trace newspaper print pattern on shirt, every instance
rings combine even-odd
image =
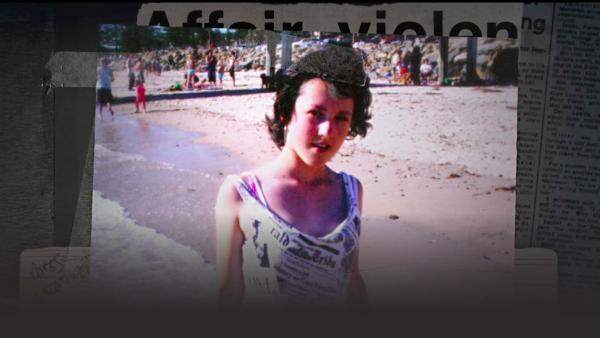
[[[348,209],[347,217],[330,233],[321,237],[316,237],[305,234],[289,225],[268,208],[256,179],[251,175],[245,175],[250,183],[245,182],[240,176],[230,176],[246,205],[240,216],[240,226],[246,239],[243,245],[243,270],[245,282],[245,303],[255,303],[262,304],[276,302],[301,303],[330,303],[343,302],[346,298],[352,267],[352,256],[358,245],[361,221],[358,205],[358,184],[356,178],[342,172]]]

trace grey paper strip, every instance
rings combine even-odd
[[[50,81],[52,86],[59,87],[95,87],[96,81],[96,67],[98,54],[93,52],[58,52],[53,54],[50,60],[45,66],[51,73],[51,77]]]

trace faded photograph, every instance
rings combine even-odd
[[[130,302],[161,301],[206,305],[220,301],[244,303],[325,304],[330,302],[423,307],[434,305],[510,306],[513,280],[517,118],[517,41],[506,39],[286,32],[282,33],[248,30],[107,26],[101,26],[101,54],[98,61],[98,93],[95,124],[94,179],[90,281],[96,295]]]

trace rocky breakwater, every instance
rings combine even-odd
[[[390,42],[382,43],[360,41],[354,43],[353,47],[361,51],[366,62],[367,72],[373,77],[389,77],[392,71],[392,56],[399,51],[407,51],[412,52],[415,46],[419,46],[422,56],[421,60],[427,59],[434,67],[439,61],[439,38],[435,37],[421,38],[404,37]],[[477,74],[484,83],[495,84],[517,84],[518,45],[516,40],[484,38],[478,38],[477,45]],[[194,49],[170,48],[163,50],[156,50],[138,54],[149,68],[152,63],[159,63],[161,70],[182,70],[185,66],[186,53],[193,53],[196,59],[199,70],[203,70],[206,66],[205,58],[206,48]],[[253,70],[264,70],[267,63],[267,51],[266,44],[261,44],[256,46],[239,48],[225,47],[219,47],[215,48],[217,57],[231,58],[231,50],[236,50],[238,57],[236,71]],[[447,77],[454,83],[459,83],[467,62],[467,37],[454,37],[449,39],[448,62],[448,72]],[[292,63],[296,61],[308,52],[321,48],[325,45],[322,41],[313,41],[309,43],[296,43],[292,45]],[[113,58],[117,68],[125,69],[126,57]],[[276,54],[279,61],[281,56],[281,45],[278,44]],[[275,68],[280,68],[278,63]]]

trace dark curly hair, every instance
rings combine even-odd
[[[266,116],[266,123],[272,140],[281,149],[285,143],[285,128],[290,121],[301,86],[307,81],[314,78],[321,78],[334,86],[336,91],[340,97],[354,99],[354,109],[350,131],[348,136],[352,138],[358,135],[364,137],[371,125],[368,121],[371,117],[369,110],[372,98],[369,89],[369,79],[364,70],[362,60],[356,51],[352,48],[330,45],[323,49],[312,52],[303,57],[283,74],[278,75],[276,81],[276,98],[273,108],[273,117]]]

